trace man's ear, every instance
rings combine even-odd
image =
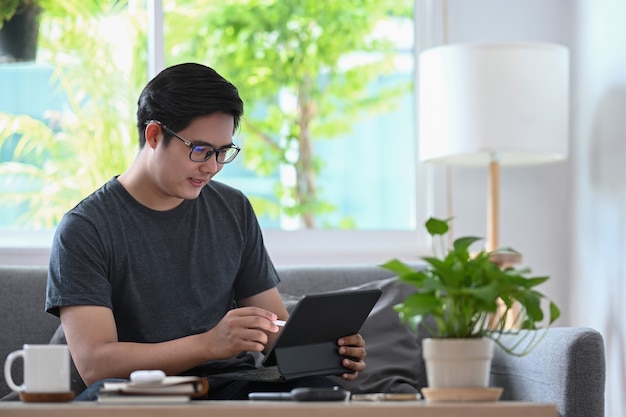
[[[146,144],[153,149],[155,149],[158,143],[158,141],[162,139],[162,132],[161,128],[159,124],[154,122],[150,122],[152,123],[147,124],[144,132],[146,140]]]

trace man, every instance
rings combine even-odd
[[[128,378],[132,371],[140,369],[162,369],[167,375],[188,374],[207,375],[250,366],[255,362],[251,352],[264,352],[280,330],[272,321],[288,317],[276,287],[279,278],[266,252],[258,223],[248,200],[241,192],[211,179],[240,152],[231,139],[239,125],[244,106],[235,87],[212,69],[202,65],[189,63],[166,68],[146,85],[138,100],[137,123],[140,151],[127,171],[112,179],[65,215],[56,232],[51,252],[46,307],[47,311],[60,317],[75,365],[85,383],[92,386],[77,399],[94,399],[102,379]],[[346,373],[341,376],[350,381],[365,369],[365,348],[361,335],[350,335],[338,340],[338,353],[355,359],[344,359]],[[210,381],[209,399],[245,399],[249,391],[264,388],[240,381]],[[304,386],[333,385],[325,377],[296,382]],[[286,390],[293,388],[293,383],[280,388]]]

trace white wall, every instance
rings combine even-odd
[[[570,286],[572,324],[589,326],[600,330],[604,336],[607,364],[606,416],[625,416],[626,412],[626,308],[623,298],[626,294],[626,3],[622,0],[578,0],[577,25],[576,87],[573,162],[573,208],[571,226],[573,233]]]
[[[501,245],[514,247],[524,253],[524,263],[538,273],[551,275],[552,280],[542,289],[558,302],[564,313],[559,325],[588,326],[601,331],[605,341],[607,367],[606,416],[626,416],[626,307],[623,298],[626,293],[626,2],[622,0],[449,0],[450,42],[478,41],[529,40],[560,43],[571,48],[571,110],[570,157],[567,163],[548,166],[503,168],[501,182]],[[454,199],[452,212],[457,216],[456,234],[484,234],[485,220],[486,171],[478,169],[453,169],[452,174]],[[440,194],[437,209],[445,213],[445,202]],[[442,180],[443,171],[435,174]]]

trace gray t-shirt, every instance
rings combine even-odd
[[[58,315],[60,306],[95,305],[111,308],[116,322],[119,340],[150,343],[166,341],[207,331],[215,325],[237,301],[274,287],[280,280],[265,249],[260,228],[249,201],[240,191],[221,183],[213,181],[206,185],[197,199],[185,201],[174,209],[167,211],[154,211],[137,202],[114,177],[65,215],[56,232],[53,242],[50,261],[46,305],[46,311]]]

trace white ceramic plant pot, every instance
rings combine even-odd
[[[484,338],[466,339],[440,339],[428,338],[423,340],[422,349],[426,367],[428,386],[432,388],[455,388],[488,387],[494,343],[491,339]]]

